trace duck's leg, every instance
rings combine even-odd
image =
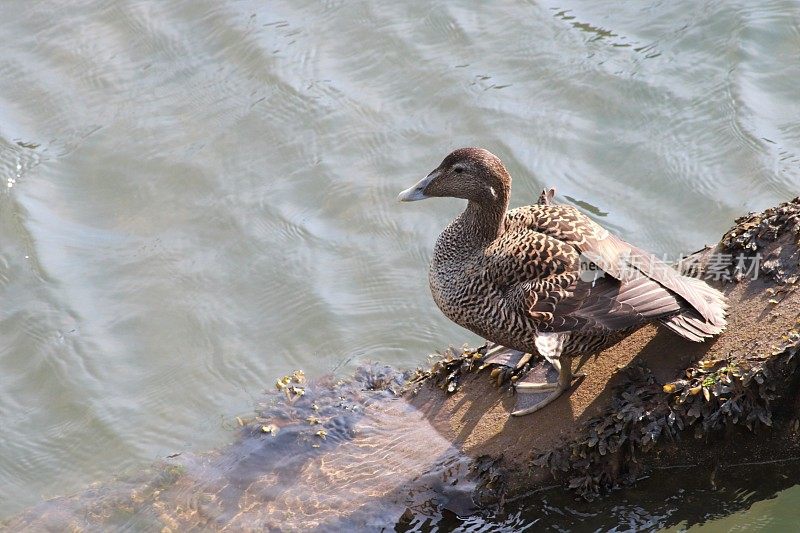
[[[548,405],[558,398],[563,392],[569,389],[574,378],[571,368],[571,357],[563,355],[563,344],[566,338],[566,334],[558,333],[545,333],[537,335],[536,346],[540,354],[551,363],[558,373],[558,378],[556,382],[520,383],[516,385],[516,391],[521,394],[534,394],[551,391],[546,398],[532,406],[511,412],[512,416],[521,416],[533,413]]]
[[[484,355],[482,368],[491,365],[498,365],[492,372],[492,380],[496,386],[500,387],[505,383],[509,381],[515,381],[514,377],[528,364],[533,354],[523,352],[505,347],[501,345],[494,345]]]

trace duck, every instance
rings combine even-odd
[[[648,323],[658,323],[687,340],[701,343],[725,330],[727,303],[723,294],[700,279],[683,275],[669,264],[612,233],[573,206],[554,202],[554,190],[544,191],[537,204],[509,209],[512,177],[500,159],[484,148],[470,147],[455,150],[421,180],[399,194],[398,201],[409,202],[439,197],[466,199],[466,209],[441,232],[435,244],[427,278],[434,301],[445,317],[493,343],[492,351],[511,350],[521,354],[542,356],[559,373],[556,382],[516,382],[514,388],[520,394],[547,394],[540,402],[510,413],[518,417],[539,411],[570,389],[577,376],[572,372],[572,358],[597,354]]]

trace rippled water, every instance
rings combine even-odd
[[[0,517],[9,516],[47,497],[70,492],[176,451],[209,449],[232,440],[226,420],[246,412],[275,376],[301,367],[312,377],[371,359],[408,368],[433,349],[475,338],[442,317],[428,295],[425,271],[435,235],[461,208],[455,199],[399,206],[395,194],[437,165],[446,152],[461,145],[483,145],[504,158],[515,178],[513,204],[530,203],[545,184],[558,187],[560,201],[574,203],[616,232],[655,252],[676,255],[716,241],[735,216],[786,200],[800,190],[800,7],[794,2],[510,2],[479,6],[469,2],[143,1],[7,2],[0,9],[0,347]],[[790,488],[771,504],[751,507],[753,523],[792,515],[800,496]]]

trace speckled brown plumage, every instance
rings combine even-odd
[[[699,341],[723,331],[725,324],[725,304],[723,295],[700,280],[686,277],[648,253],[616,237],[572,206],[553,204],[551,195],[543,194],[539,204],[507,210],[512,179],[498,157],[478,147],[455,150],[423,181],[400,195],[402,200],[416,200],[440,195],[468,199],[466,210],[445,228],[436,242],[429,272],[430,287],[437,306],[454,322],[496,343],[524,352],[535,353],[537,335],[563,332],[562,356],[597,352],[650,321],[658,321],[690,340]]]

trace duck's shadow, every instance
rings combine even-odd
[[[659,382],[664,383],[680,378],[685,369],[703,358],[714,345],[713,339],[703,343],[695,343],[681,338],[664,329],[649,326],[598,354],[576,358],[573,362],[573,371],[586,373],[575,380],[572,387],[557,399],[537,412],[519,417],[511,416],[511,412],[533,405],[545,398],[550,393],[516,394],[510,384],[497,388],[489,384],[489,372],[485,370],[472,377],[465,387],[479,390],[463,394],[454,407],[452,412],[457,412],[461,423],[456,436],[456,443],[470,442],[476,432],[491,431],[487,426],[491,424],[500,426],[495,435],[485,440],[486,447],[501,449],[519,438],[526,438],[530,443],[530,449],[542,451],[555,444],[558,438],[567,438],[575,433],[576,428],[591,417],[599,415],[607,409],[612,391],[624,378],[624,369],[639,365],[647,366]],[[530,370],[520,381],[555,382],[559,373],[543,359],[532,363]],[[506,416],[504,421],[495,420],[499,416]]]

